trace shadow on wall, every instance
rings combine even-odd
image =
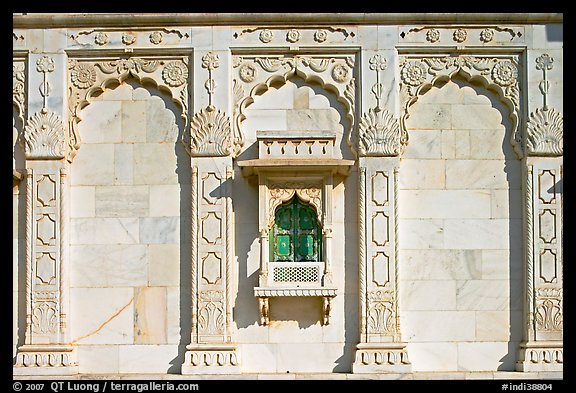
[[[554,42],[563,42],[563,25],[559,24],[550,24],[545,26],[546,36],[547,41]]]

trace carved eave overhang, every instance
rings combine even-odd
[[[292,175],[323,172],[347,176],[350,172],[351,167],[355,164],[354,160],[339,159],[333,157],[333,151],[336,135],[333,131],[294,131],[257,131],[257,140],[259,151],[259,158],[237,161],[238,165],[241,169],[244,176],[258,175],[259,173],[288,172]]]

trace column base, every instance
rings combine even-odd
[[[181,375],[206,374],[240,374],[239,355],[235,345],[219,344],[192,344],[187,346],[187,351],[185,355],[185,361],[182,367]]]
[[[352,367],[352,373],[384,373],[388,372],[399,373],[406,373],[411,372],[411,364],[408,359],[408,354],[406,350],[406,343],[391,342],[387,343],[358,343],[356,349],[355,361]]]
[[[48,345],[25,345],[19,348],[16,358],[16,362],[13,368],[13,375],[73,375],[78,374],[78,364],[76,358],[76,352],[74,346],[64,345]]]
[[[563,341],[529,341],[520,345],[519,359],[516,365],[516,370],[524,372],[555,371],[563,371]]]

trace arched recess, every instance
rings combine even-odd
[[[495,93],[509,110],[509,117],[512,123],[510,141],[518,158],[521,159],[524,155],[523,139],[519,125],[519,119],[521,119],[520,90],[520,80],[522,80],[519,70],[520,59],[518,55],[499,56],[447,55],[422,56],[402,55],[399,62],[400,76],[401,81],[400,88],[402,107],[400,122],[401,130],[402,152],[409,141],[406,126],[406,121],[410,115],[410,109],[418,99],[437,83],[459,77],[473,84],[478,84]]]
[[[510,109],[496,92],[488,91],[485,86],[455,74],[450,77],[438,78],[412,108],[412,115],[405,124],[412,140],[401,161],[400,204],[399,222],[402,263],[406,268],[402,275],[402,285],[411,289],[403,302],[404,327],[411,338],[411,356],[416,370],[426,369],[428,343],[467,341],[485,356],[475,367],[487,370],[514,370],[515,351],[521,336],[522,282],[521,273],[523,248],[521,163],[509,141],[513,121],[508,117]],[[481,327],[488,315],[498,317],[491,332],[478,329],[459,336],[463,331],[446,322],[454,311],[462,312],[459,321],[460,326],[477,323]],[[425,305],[413,295],[431,286],[446,292],[438,296],[438,304]],[[455,369],[469,367],[464,357],[453,358],[443,353],[445,362]],[[435,309],[434,318],[443,322],[433,325],[431,309]],[[423,278],[427,280],[426,286],[421,286]],[[447,299],[456,300],[452,305]],[[417,326],[429,326],[423,330]],[[445,336],[437,335],[440,330]]]
[[[71,234],[70,248],[73,319],[76,331],[72,338],[78,346],[100,343],[91,341],[91,333],[114,311],[126,306],[122,316],[112,323],[124,338],[111,342],[141,345],[142,350],[153,350],[154,345],[171,345],[174,350],[162,360],[165,365],[160,371],[174,372],[170,364],[181,364],[191,327],[190,294],[190,234],[191,174],[190,157],[180,142],[186,118],[180,114],[181,107],[168,90],[160,88],[149,78],[139,78],[127,74],[109,79],[94,87],[78,114],[85,120],[77,124],[84,141],[71,167]],[[127,292],[118,290],[120,286],[133,289],[133,300],[125,296]],[[86,324],[77,324],[96,303]],[[142,311],[146,308],[154,309],[152,318]],[[109,327],[103,327],[102,334],[110,334]],[[119,224],[124,230],[117,231]],[[101,175],[93,176],[92,171]]]
[[[143,85],[150,84],[160,91],[168,94],[181,111],[181,116],[184,121],[184,126],[188,126],[188,99],[189,69],[188,57],[182,56],[165,56],[152,58],[130,57],[125,57],[118,59],[70,58],[68,64],[69,71],[67,76],[68,92],[68,106],[69,118],[68,141],[69,151],[67,159],[71,162],[80,146],[81,142],[81,137],[78,131],[78,125],[81,120],[81,111],[97,96],[107,90],[120,84],[129,78],[133,78]],[[184,143],[187,138],[182,138]]]
[[[244,56],[233,55],[233,126],[234,138],[242,146],[245,139],[241,129],[241,122],[246,119],[245,108],[254,102],[254,98],[276,85],[285,83],[295,76],[300,78],[307,84],[316,84],[335,96],[338,102],[342,103],[346,111],[346,117],[350,123],[346,139],[349,146],[354,151],[351,138],[355,123],[356,78],[355,63],[355,57],[351,55],[297,55],[293,56],[249,55]]]

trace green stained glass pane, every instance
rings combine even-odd
[[[314,217],[312,216],[312,212],[304,208],[303,208],[299,210],[300,222],[300,229],[313,229],[314,225]]]
[[[290,236],[288,235],[278,235],[276,241],[276,252],[279,256],[283,256],[290,255]]]
[[[314,237],[311,235],[302,235],[304,236],[300,236],[300,255],[305,258],[314,255]]]
[[[322,254],[322,239],[316,211],[311,206],[304,203],[295,197],[290,201],[280,206],[275,214],[275,221],[272,230],[270,242],[270,257],[272,262],[277,261],[318,261]]]
[[[278,226],[282,229],[283,229],[287,230],[292,228],[292,210],[290,209],[281,209],[278,213]]]

